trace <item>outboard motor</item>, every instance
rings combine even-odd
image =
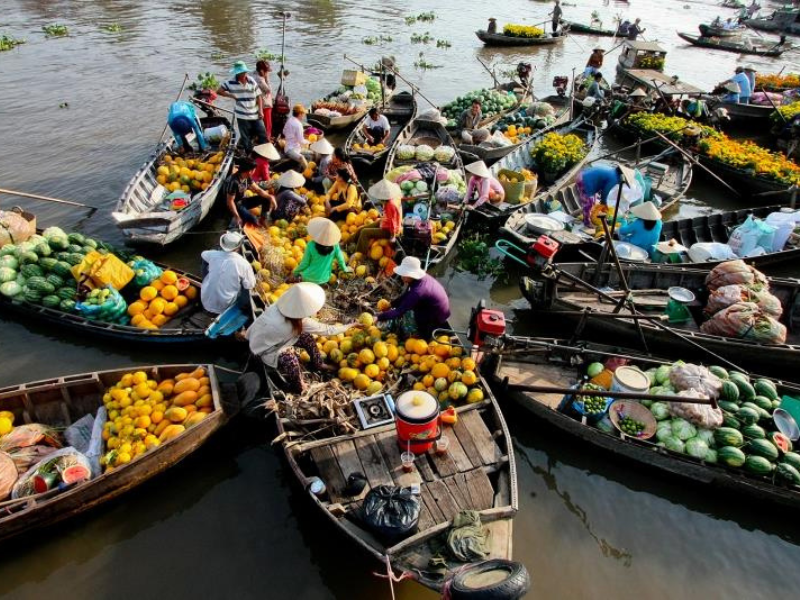
[[[531,63],[519,62],[516,69],[517,75],[524,88],[528,88],[531,74],[532,72],[532,67]]]
[[[472,309],[467,336],[470,342],[477,347],[487,343],[487,337],[500,338],[505,334],[506,328],[505,316],[502,311],[486,308],[484,300],[481,300],[476,307]]]
[[[530,267],[539,271],[543,271],[547,266],[552,264],[554,258],[560,248],[560,244],[556,241],[548,236],[542,234],[528,249],[526,255],[526,261]]]
[[[555,76],[552,85],[556,89],[556,94],[560,97],[565,97],[568,83],[569,83],[569,78],[566,76]]]

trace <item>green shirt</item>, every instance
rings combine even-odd
[[[307,246],[302,259],[292,274],[301,276],[303,281],[321,284],[327,283],[331,277],[333,261],[337,260],[342,270],[347,271],[345,259],[339,244],[336,244],[331,252],[326,255],[321,255],[317,249],[317,245],[314,241],[310,241]]]

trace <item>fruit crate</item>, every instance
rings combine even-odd
[[[344,70],[342,74],[341,83],[342,85],[354,87],[360,85],[366,84],[366,75],[363,71],[349,70]]]

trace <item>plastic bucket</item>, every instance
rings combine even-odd
[[[203,135],[208,142],[215,143],[219,143],[229,135],[229,131],[226,125],[222,124],[214,127],[207,128],[203,130]]]
[[[637,393],[647,393],[650,387],[649,380],[646,374],[636,367],[626,366],[620,366],[615,371],[612,377],[611,391]]]
[[[404,451],[410,451],[415,454],[421,454],[427,452],[441,435],[439,401],[425,391],[410,391],[402,394],[396,400],[396,412],[395,421],[399,448]]]

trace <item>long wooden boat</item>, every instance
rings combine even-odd
[[[363,145],[366,140],[363,133],[362,125],[366,116],[365,114],[348,137],[345,143],[345,151],[351,158],[355,168],[371,168],[378,164],[385,159],[398,135],[415,116],[417,109],[416,100],[412,93],[404,91],[392,96],[381,110],[389,121],[391,130],[384,149],[376,152],[371,152],[355,148],[356,144]]]
[[[706,37],[710,37],[727,38],[739,36],[747,30],[745,26],[740,26],[734,29],[725,29],[727,28],[706,24],[699,24],[698,26],[701,36]]]
[[[456,149],[455,141],[441,122],[422,119],[417,117],[404,127],[397,136],[389,152],[386,161],[384,176],[398,166],[414,164],[419,161],[411,160],[404,163],[397,158],[397,151],[400,145],[410,145],[414,146],[425,144],[435,149],[440,146],[449,146]],[[426,256],[419,257],[430,266],[443,261],[454,249],[466,216],[463,206],[447,206],[447,211],[451,214],[456,225],[445,244],[433,244]],[[450,163],[440,165],[445,168],[457,172],[466,183],[466,175],[462,158],[456,150]],[[433,205],[433,196],[436,190],[436,185],[430,186],[429,199]]]
[[[800,35],[800,10],[793,8],[777,9],[773,14],[767,17],[762,17],[747,19],[743,23],[748,27],[758,30],[796,35]]]
[[[775,109],[770,105],[749,104],[728,102],[723,101],[714,105],[714,108],[721,107],[727,110],[732,122],[739,124],[748,123],[755,127],[763,127]]]
[[[547,214],[547,206],[561,206],[563,211],[576,220],[579,226],[572,229],[577,233],[569,237],[575,241],[565,245],[577,247],[570,248],[569,256],[578,256],[575,252],[582,250],[589,250],[593,256],[597,253],[583,246],[596,245],[588,235],[578,236],[583,217],[580,196],[575,183],[571,182],[559,189],[537,197],[509,216],[504,227],[500,228],[500,237],[510,241],[524,249],[535,242],[539,234],[530,234],[526,219],[529,214]],[[616,162],[638,170],[651,179],[653,193],[661,199],[660,210],[665,213],[674,208],[685,195],[692,181],[693,170],[691,162],[683,155],[669,149],[656,155],[643,158],[638,161],[619,157]],[[592,166],[593,161],[586,166]]]
[[[776,48],[774,44],[771,46],[763,46],[749,45],[742,42],[731,41],[730,39],[718,39],[703,37],[677,31],[677,35],[684,40],[695,46],[703,48],[715,49],[743,54],[771,57],[779,57],[787,48]]]
[[[585,158],[574,165],[552,182],[545,181],[544,177],[540,177],[534,200],[548,193],[562,188],[574,178],[596,148],[599,141],[596,127],[591,123],[579,117],[572,121],[556,127],[538,132],[509,154],[490,167],[493,176],[498,177],[501,170],[505,169],[516,171],[522,169],[537,170],[531,155],[531,148],[543,138],[546,134],[554,132],[562,135],[573,134],[584,140],[588,150]],[[505,202],[495,204],[485,203],[481,206],[470,210],[473,219],[477,218],[497,222],[503,222],[513,213],[523,208],[526,204],[512,204]]]
[[[498,160],[511,153],[527,142],[529,138],[508,146],[492,147],[462,143],[458,147],[459,151],[469,161],[482,160],[488,164]],[[555,122],[551,126],[535,132],[531,135],[536,135],[560,126],[570,120],[571,98],[565,96],[551,95],[536,101],[550,103],[556,111]],[[527,107],[521,107],[509,114],[513,114],[526,111]]]
[[[371,101],[365,100],[354,112],[334,117],[327,115],[314,113],[313,109],[307,117],[308,123],[316,126],[326,131],[346,129],[362,119],[363,119],[372,105]],[[322,101],[329,102],[335,101],[338,95],[335,91],[322,99]]]
[[[468,569],[471,564],[446,559],[445,573],[435,575],[430,570],[430,562],[452,525],[454,517],[462,510],[474,510],[479,513],[482,524],[490,533],[490,553],[487,559],[511,559],[513,548],[513,519],[518,509],[515,457],[510,434],[498,405],[487,383],[481,378],[487,396],[485,400],[457,408],[458,422],[443,432],[451,442],[447,454],[439,457],[433,450],[417,456],[411,472],[403,471],[394,423],[356,431],[350,434],[325,437],[324,433],[310,436],[301,423],[286,417],[276,419],[283,450],[294,476],[317,508],[336,528],[383,565],[389,564],[394,572],[405,575],[432,589],[441,590],[459,570]],[[407,487],[417,485],[421,502],[418,531],[403,540],[389,542],[377,538],[356,516],[365,494],[379,485]],[[362,473],[367,479],[366,489],[356,497],[347,494],[347,479],[351,473]],[[279,388],[268,373],[267,379],[273,403],[282,396]],[[326,490],[323,495],[313,494],[310,484],[320,478]]]
[[[220,151],[225,152],[218,169],[206,189],[193,195],[188,205],[180,210],[172,210],[170,201],[165,200],[169,193],[166,188],[157,181],[157,169],[164,155],[174,151],[175,141],[172,136],[164,143],[160,145],[148,161],[138,170],[124,190],[118,201],[112,216],[128,243],[137,244],[163,246],[173,243],[205,218],[214,204],[223,181],[232,166],[234,153],[238,142],[238,134],[235,124],[222,116],[211,116],[199,119],[204,129],[225,124],[230,134],[219,146],[212,146],[212,153]]]
[[[477,37],[487,46],[535,46],[552,45],[561,43],[567,38],[567,34],[563,33],[556,35],[547,35],[537,38],[529,38],[509,36],[496,33],[490,33],[484,30],[479,30],[475,32]]]
[[[204,419],[181,434],[165,442],[131,462],[83,483],[75,484],[60,492],[54,491],[32,496],[27,500],[0,502],[0,540],[4,541],[21,534],[26,534],[35,529],[48,526],[91,509],[124,493],[173,466],[199,448],[216,431],[225,424],[238,409],[235,392],[228,388],[222,389],[213,365],[200,365],[206,368],[210,382],[214,410]],[[108,387],[117,383],[123,374],[135,370],[142,370],[158,378],[169,378],[179,373],[194,370],[198,365],[172,365],[120,369],[67,376],[0,388],[0,409],[14,412],[16,425],[38,423],[57,428],[67,427],[85,415],[94,414],[103,403],[102,398]]]
[[[668,288],[675,286],[687,288],[695,294],[696,300],[688,306],[692,317],[687,323],[669,326],[666,330],[647,320],[636,321],[623,318],[609,318],[602,315],[614,312],[616,304],[602,292],[594,292],[572,281],[573,276],[599,289],[620,290],[620,280],[616,268],[606,263],[598,267],[597,263],[558,263],[553,276],[534,280],[524,277],[520,283],[522,292],[536,310],[557,310],[559,315],[578,325],[578,334],[586,324],[605,338],[637,346],[646,344],[648,349],[658,348],[659,352],[677,352],[704,358],[703,351],[674,334],[673,329],[695,344],[732,362],[763,373],[779,376],[800,368],[800,336],[791,328],[800,316],[800,279],[769,278],[769,289],[782,303],[784,310],[781,320],[787,327],[787,344],[766,344],[747,339],[741,339],[703,333],[699,328],[707,295],[705,281],[708,271],[683,267],[646,264],[622,264],[622,269],[632,294],[633,307],[642,314],[656,316],[664,314],[668,300]],[[621,292],[616,291],[609,295],[617,300]],[[622,307],[623,314],[630,314],[630,309]]]
[[[601,37],[614,37],[618,35],[617,30],[605,29],[575,22],[567,21],[564,28],[568,28],[569,33],[574,34],[589,35]]]
[[[771,476],[758,476],[742,469],[712,463],[664,448],[651,441],[606,432],[583,421],[569,406],[571,402],[561,393],[549,391],[571,386],[580,381],[589,363],[623,357],[642,369],[655,368],[675,361],[643,355],[608,345],[592,344],[573,345],[563,340],[547,340],[531,338],[512,338],[506,342],[500,355],[488,355],[487,366],[491,368],[491,380],[500,397],[508,397],[531,413],[533,417],[562,433],[608,455],[684,480],[702,484],[708,490],[724,490],[747,496],[761,503],[769,502],[795,509],[800,506],[800,489]],[[800,391],[800,387],[780,381],[774,381],[780,393],[787,393],[796,396]],[[527,391],[525,386],[536,386],[540,391]],[[678,354],[666,355],[681,358]]]

